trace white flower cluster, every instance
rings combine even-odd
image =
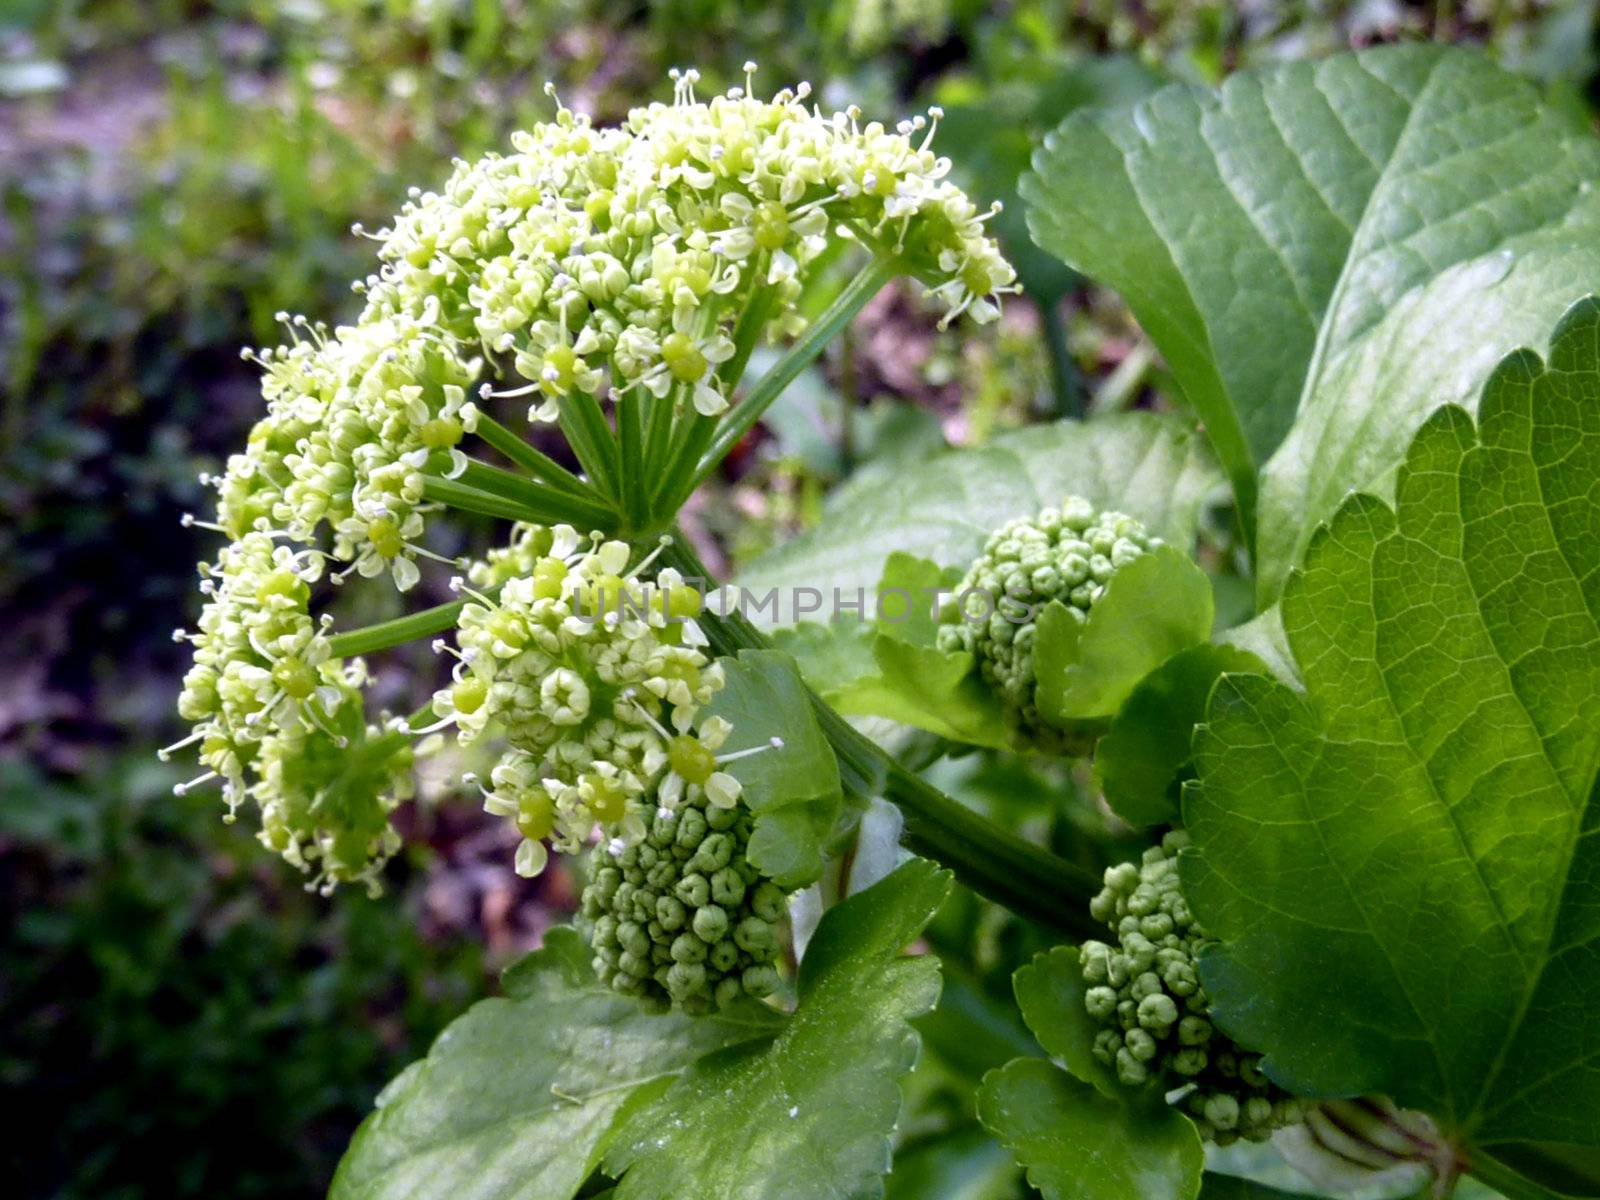
[[[599,129],[568,110],[514,138],[515,153],[459,164],[442,192],[416,192],[380,240],[381,270],[356,287],[368,297],[356,323],[333,331],[283,314],[291,344],[257,353],[268,411],[219,478],[217,530],[232,540],[205,575],[206,603],[181,704],[209,776],[222,778],[230,806],[256,799],[269,843],[328,882],[365,877],[394,849],[387,816],[409,780],[409,729],[368,725],[362,709],[363,664],[336,657],[326,626],[309,616],[310,588],[317,579],[388,575],[402,592],[417,583],[426,515],[443,497],[516,484],[466,458],[458,444],[485,420],[472,396],[527,397],[533,420],[563,419],[576,403],[584,441],[611,436],[600,401],[639,406],[647,465],[689,446],[729,404],[736,364],[757,334],[796,334],[802,273],[833,238],[853,238],[887,267],[920,279],[949,311],[989,320],[1015,281],[968,197],[946,179],[949,164],[931,151],[932,124],[921,116],[894,129],[806,107],[806,85],[763,101],[741,87],[701,104],[692,72],[676,74],[675,102],[636,109],[619,128]],[[546,839],[572,849],[599,824],[626,841],[641,835],[628,805],[735,804],[738,784],[717,766],[724,725],[697,717],[722,675],[695,643],[693,592],[670,579],[663,588],[625,587],[626,545],[562,528],[521,530],[511,546],[468,569],[476,589],[459,622],[456,679],[435,698],[435,716],[468,743],[492,735],[506,746],[485,785],[490,808],[513,819],[525,835],[516,860],[526,874],[543,866]],[[529,482],[578,499],[564,511],[604,511],[613,482],[566,478]],[[624,594],[666,598],[656,614],[616,610]]]
[[[713,417],[726,409],[735,380],[721,377],[740,317],[759,302],[769,334],[799,332],[800,273],[834,235],[856,238],[926,284],[950,312],[990,320],[1015,279],[969,198],[945,178],[950,164],[929,149],[933,128],[922,116],[890,130],[851,111],[826,116],[805,106],[806,85],[762,101],[739,87],[704,104],[694,100],[691,72],[676,73],[676,102],[635,109],[620,128],[597,129],[569,110],[513,138],[516,153],[460,163],[440,193],[415,191],[390,228],[379,235],[382,269],[357,286],[368,298],[358,322],[329,333],[299,317],[288,322],[294,344],[258,353],[269,411],[218,482],[220,523],[235,537],[256,529],[283,530],[302,543],[331,530],[330,554],[365,576],[389,572],[401,591],[415,583],[424,515],[423,476],[458,469],[456,445],[477,419],[468,391],[485,376],[529,381],[490,395],[529,397],[532,418],[552,421],[573,392],[596,398],[638,391],[655,402]]]
[[[387,814],[412,791],[410,737],[367,723],[362,696],[366,675],[363,662],[334,657],[324,625],[308,615],[310,588],[322,572],[321,554],[294,550],[257,531],[225,546],[216,564],[202,568],[202,591],[208,595],[197,630],[176,635],[194,645],[194,659],[179,700],[180,714],[195,725],[190,736],[161,754],[195,743],[207,773],[179,790],[220,778],[231,814],[249,798],[261,811],[261,840],[302,870],[316,871],[315,885],[362,881],[375,890],[377,872],[400,845]]]
[[[417,556],[431,556],[418,544],[424,517],[423,474],[455,474],[455,446],[474,423],[476,410],[467,400],[467,389],[481,371],[481,360],[469,356],[439,323],[436,303],[421,305],[415,313],[374,316],[330,334],[300,318],[288,323],[294,344],[253,355],[264,369],[263,391],[269,413],[252,429],[246,451],[231,456],[219,487],[218,521],[234,538],[256,530],[283,531],[298,543],[314,542],[323,527],[331,531],[330,555],[365,577],[389,572],[399,590],[408,590],[418,579]]]
[[[457,657],[452,682],[433,697],[437,728],[452,726],[463,745],[494,736],[504,747],[483,788],[487,810],[512,820],[523,836],[515,858],[519,874],[536,875],[547,862],[546,840],[565,852],[577,851],[600,825],[622,845],[634,844],[646,831],[639,807],[648,794],[652,805],[671,810],[687,798],[732,808],[741,796],[737,779],[721,770],[715,753],[730,732],[726,721],[699,713],[723,685],[722,666],[706,656],[695,619],[701,598],[674,570],[662,571],[652,583],[637,579],[642,563],[629,573],[627,544],[579,534],[570,527],[521,526],[512,544],[475,570],[472,582],[495,592],[494,597],[463,582],[459,585],[471,598],[460,615],[455,648],[435,643]]]

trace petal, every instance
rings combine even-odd
[[[727,400],[708,384],[702,382],[695,386],[693,400],[695,410],[702,415],[710,417],[719,415],[727,410],[729,406]]]
[[[715,806],[723,809],[735,807],[742,792],[742,786],[738,780],[729,773],[718,771],[711,774],[704,786],[708,801]]]
[[[525,839],[517,847],[514,859],[514,869],[519,876],[526,878],[537,877],[544,869],[548,860],[548,852],[543,842]]]

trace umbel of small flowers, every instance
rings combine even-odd
[[[724,684],[723,669],[703,651],[704,640],[695,621],[702,604],[700,594],[669,568],[648,582],[641,577],[653,554],[628,572],[629,546],[598,534],[581,536],[570,527],[521,526],[511,544],[474,568],[458,589],[470,598],[460,613],[455,647],[435,643],[456,658],[452,682],[435,695],[432,707],[439,720],[424,733],[453,726],[461,745],[491,739],[500,747],[498,759],[481,785],[487,810],[511,820],[523,836],[515,856],[519,873],[537,875],[547,860],[546,840],[564,853],[581,849],[597,828],[629,845],[644,835],[640,798],[656,789],[660,804],[671,804],[692,783],[728,805],[740,797],[738,780],[716,768],[716,751],[728,735],[728,723],[700,712]]]
[[[632,464],[653,476],[707,443],[757,337],[797,334],[804,324],[795,304],[809,266],[832,239],[852,239],[880,262],[922,281],[948,312],[988,321],[1015,279],[970,199],[945,177],[950,164],[929,148],[939,110],[887,128],[850,109],[829,115],[806,106],[806,84],[759,100],[748,85],[699,103],[693,70],[674,74],[675,101],[634,109],[619,128],[597,128],[568,109],[512,139],[516,152],[460,163],[439,192],[416,191],[389,228],[376,234],[382,267],[356,287],[367,299],[357,323],[332,330],[285,315],[290,345],[248,354],[262,365],[268,411],[218,480],[220,524],[235,538],[257,529],[282,530],[303,544],[325,533],[329,557],[361,575],[389,574],[402,591],[416,583],[431,479],[456,479],[470,466],[459,445],[489,417],[479,408],[495,397],[519,399],[534,421],[560,421],[589,476],[582,494],[611,504],[642,480],[616,478]],[[616,407],[615,438],[599,404],[607,398]]]
[[[536,874],[552,846],[572,851],[599,829],[628,845],[643,836],[642,797],[693,787],[736,801],[738,785],[715,765],[724,727],[701,714],[723,679],[697,635],[698,596],[668,571],[653,585],[638,584],[627,543],[589,530],[660,528],[758,409],[762,385],[724,417],[755,342],[803,332],[795,300],[829,241],[852,240],[871,264],[835,300],[814,338],[801,337],[771,374],[818,354],[831,331],[895,273],[918,278],[947,313],[989,320],[1015,277],[929,144],[939,111],[887,127],[807,107],[806,84],[759,100],[747,85],[701,103],[694,72],[674,73],[674,102],[636,108],[619,128],[599,129],[559,104],[553,120],[514,137],[514,152],[459,164],[440,192],[418,192],[378,236],[380,270],[355,286],[367,299],[356,323],[333,330],[283,313],[289,344],[245,355],[261,364],[267,412],[220,475],[201,478],[218,492],[215,530],[229,542],[201,572],[205,600],[190,670],[179,705],[206,773],[186,787],[219,779],[231,812],[254,800],[265,841],[327,886],[355,879],[371,885],[398,843],[388,815],[411,790],[410,762],[446,729],[493,761],[478,777],[487,805],[521,830],[517,869]],[[419,580],[428,514],[446,505],[521,522],[507,545],[480,562],[453,561],[462,603],[338,634],[311,608],[314,585],[385,576],[403,593]],[[416,722],[365,713],[366,666],[356,656],[448,630],[456,622],[454,678]],[[573,474],[494,419],[492,407],[520,400],[532,422],[557,421],[582,471]],[[469,433],[519,468],[509,472],[466,455]],[[616,603],[626,589],[644,592],[644,612]]]
[[[191,736],[163,753],[197,742],[207,773],[179,790],[219,777],[231,811],[253,799],[261,813],[261,840],[326,887],[357,879],[375,888],[378,870],[400,845],[387,816],[410,793],[414,738],[432,750],[451,729],[460,745],[486,750],[493,762],[484,782],[473,772],[488,810],[511,821],[522,836],[514,860],[519,874],[536,876],[547,862],[547,844],[575,853],[599,831],[620,850],[645,836],[644,796],[652,812],[685,799],[731,808],[742,791],[717,754],[732,727],[701,712],[725,681],[696,624],[701,595],[670,568],[643,580],[654,554],[630,568],[627,544],[570,528],[519,525],[511,541],[454,582],[463,595],[454,647],[439,639],[434,647],[455,657],[451,682],[433,696],[431,724],[386,718],[369,725],[364,716],[364,666],[336,656],[325,624],[309,616],[308,604],[321,559],[255,532],[226,547],[217,565],[205,569],[207,602],[197,631],[180,635],[194,644],[196,662],[187,675],[179,709],[196,726]]]
[[[224,547],[216,564],[202,567],[202,590],[207,597],[197,630],[174,635],[193,644],[195,661],[185,677],[178,708],[194,732],[161,755],[194,744],[206,773],[175,790],[181,792],[219,778],[231,818],[248,797],[260,808],[262,841],[301,869],[315,872],[313,883],[326,889],[343,882],[362,882],[375,892],[378,871],[401,844],[387,816],[412,790],[412,737],[387,719],[368,723],[362,696],[367,674],[361,659],[342,659],[333,653],[326,622],[314,620],[308,610],[311,588],[321,572],[322,556],[312,551],[295,551],[264,533],[252,532]]]

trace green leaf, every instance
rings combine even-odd
[[[1600,1196],[1600,1148],[1575,1146],[1551,1143],[1511,1143],[1494,1147],[1493,1158],[1523,1178],[1533,1180],[1563,1197],[1591,1198]]]
[[[1035,666],[1040,711],[1063,727],[1080,722],[1101,722],[1113,718],[1137,683],[1177,652],[1209,639],[1215,606],[1210,581],[1203,571],[1175,546],[1160,546],[1118,569],[1083,622],[1058,603],[1046,607],[1036,623]]]
[[[977,1097],[979,1120],[1018,1156],[1030,1183],[1049,1200],[1191,1200],[1199,1194],[1204,1155],[1195,1125],[1165,1102],[1135,1109],[1102,1094],[1049,1063],[1038,1059],[1017,1059],[987,1076]]]
[[[1536,342],[1600,274],[1600,145],[1580,122],[1544,103],[1538,89],[1470,51],[1410,44],[1239,72],[1217,92],[1177,85],[1133,107],[1075,114],[1046,140],[1022,186],[1035,239],[1077,269],[1121,291],[1166,359],[1212,438],[1255,537],[1261,606],[1273,599],[1309,536],[1352,488],[1380,485],[1427,414],[1445,402],[1469,404],[1495,361],[1515,347]]]
[[[990,227],[1028,294],[1044,306],[1055,304],[1072,286],[1076,277],[1053,256],[1040,250],[1029,236],[1018,185],[1041,135],[1080,108],[1128,103],[1147,95],[1163,82],[1137,59],[1109,54],[1063,64],[1044,77],[985,90],[975,103],[945,103],[937,140],[940,152],[951,157],[959,181],[979,205],[999,200],[1004,206]]]
[[[947,591],[958,578],[955,570],[897,551],[891,552],[876,590],[870,623],[857,616],[837,618],[825,627],[809,622],[775,631],[777,644],[793,652],[808,683],[843,715],[884,717],[967,744],[1001,748],[1008,746],[1006,724],[997,698],[972,671],[972,654],[942,652],[934,645],[936,629],[933,601],[937,590]]]
[[[1176,546],[1192,543],[1201,506],[1222,481],[1204,439],[1180,418],[1130,412],[1087,423],[1069,422],[1029,427],[997,438],[986,448],[948,452],[878,477],[831,500],[822,524],[755,561],[738,581],[746,590],[746,616],[775,624],[796,620],[796,589],[811,589],[823,606],[836,594],[851,602],[859,593],[870,597],[893,550],[965,570],[993,529],[1014,517],[1030,515],[1070,494],[1083,495],[1099,507],[1124,511]]]
[[[707,707],[707,713],[728,719],[734,727],[721,755],[756,747],[769,748],[727,764],[725,769],[743,784],[743,799],[756,818],[747,854],[751,862],[786,890],[804,886],[822,876],[823,848],[839,817],[842,793],[837,761],[816,720],[795,664],[785,653],[769,650],[744,650],[734,659],[723,659],[727,683]],[[781,738],[781,747],[770,747],[772,738]]]
[[[798,973],[799,1007],[775,1040],[705,1057],[651,1102],[626,1115],[606,1160],[607,1171],[622,1176],[617,1200],[745,1200],[803,1200],[876,1194],[889,1163],[889,1140],[902,1104],[897,1081],[917,1057],[917,1036],[907,1022],[932,1008],[939,993],[939,964],[932,956],[900,957],[899,950],[916,937],[949,893],[952,877],[924,860],[915,860],[824,914]]]
[[[1093,1040],[1099,1027],[1088,1015],[1084,999],[1087,986],[1083,978],[1077,946],[1060,946],[1040,954],[1013,974],[1013,987],[1026,1024],[1045,1051],[1063,1064],[1075,1078],[1091,1085],[1108,1098],[1127,1099],[1130,1090],[1119,1082],[1113,1070],[1092,1055]]]
[[[1202,963],[1214,1017],[1241,1042],[1265,1051],[1269,1073],[1302,1095],[1382,1094],[1432,1115],[1450,1135],[1480,1146],[1522,1140],[1600,1145],[1600,1024],[1592,1018],[1600,949],[1600,519],[1600,302],[1578,304],[1553,335],[1548,368],[1529,350],[1507,357],[1485,386],[1477,425],[1460,407],[1441,408],[1416,436],[1398,476],[1395,509],[1369,496],[1353,496],[1313,540],[1281,603],[1285,633],[1307,687],[1304,695],[1261,675],[1226,676],[1217,686],[1194,749],[1199,782],[1185,794],[1184,812],[1196,849],[1183,857],[1184,888],[1200,922],[1221,942]]]
[[[600,987],[589,970],[587,949],[575,930],[551,929],[544,948],[521,959],[504,976],[505,997],[480,1001],[442,1033],[427,1057],[407,1068],[380,1094],[377,1110],[360,1126],[330,1189],[333,1200],[375,1200],[382,1197],[474,1197],[483,1200],[553,1200],[572,1196],[597,1164],[614,1117],[631,1096],[686,1067],[707,1052],[756,1038],[766,1041],[782,1018],[753,1003],[714,1017],[651,1016],[632,1000]]]
[[[1267,666],[1255,655],[1230,645],[1196,645],[1172,657],[1138,683],[1095,748],[1095,774],[1106,801],[1113,811],[1134,826],[1178,823],[1181,781],[1189,761],[1193,728],[1203,720],[1207,701],[1217,679],[1226,672],[1264,672]]]
[[[947,594],[960,578],[960,570],[954,567],[942,568],[932,561],[897,550],[889,554],[876,590],[876,605],[873,615],[874,625],[881,634],[912,645],[931,646],[935,643],[938,621],[934,603],[941,592]]]

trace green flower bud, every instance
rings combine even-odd
[[[1033,657],[1035,622],[1045,607],[1058,602],[1079,619],[1086,618],[1116,570],[1162,543],[1132,518],[1112,511],[1098,512],[1083,498],[1067,497],[1060,509],[1048,508],[1031,518],[1016,518],[991,534],[943,609],[937,643],[942,650],[972,652],[979,675],[997,694],[1021,741],[1049,754],[1084,754],[1092,744],[1094,729],[1052,727],[1038,710]]]
[[[1129,1086],[1158,1085],[1164,1090],[1187,1088],[1180,1102],[1206,1138],[1225,1144],[1239,1138],[1264,1141],[1273,1130],[1298,1121],[1301,1108],[1260,1070],[1260,1057],[1238,1046],[1216,1029],[1206,1015],[1208,1001],[1198,983],[1197,957],[1206,940],[1181,901],[1176,857],[1188,838],[1176,832],[1143,855],[1140,864],[1120,864],[1105,871],[1104,888],[1089,905],[1092,914],[1117,932],[1116,945],[1090,940],[1080,948],[1080,967],[1086,987],[1083,1003],[1088,1016],[1100,1026],[1093,1040],[1093,1054]]]
[[[739,996],[765,997],[780,987],[778,926],[785,916],[785,893],[750,864],[746,856],[754,819],[741,803],[728,810],[712,804],[705,789],[685,789],[677,807],[660,806],[641,813],[643,836],[631,846],[609,841],[596,847],[580,910],[588,925],[597,976],[612,987],[657,1006],[670,1005],[691,1013],[704,1013],[733,1002]]]

